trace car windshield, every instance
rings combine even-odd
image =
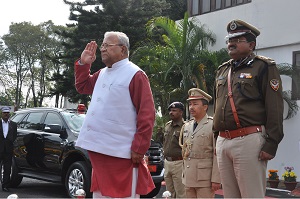
[[[78,133],[80,131],[82,124],[83,126],[84,117],[85,119],[85,114],[80,114],[73,112],[62,112],[62,114],[66,121],[70,129],[73,130]]]

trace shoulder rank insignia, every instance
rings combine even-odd
[[[280,81],[277,79],[274,79],[270,80],[270,84],[271,88],[275,91],[279,91],[278,90],[280,86]]]

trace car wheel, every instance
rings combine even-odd
[[[19,186],[22,181],[23,177],[18,175],[18,172],[14,159],[12,159],[11,173],[10,178],[10,182],[9,186],[13,188],[17,187],[18,186]],[[2,163],[1,162],[0,168],[1,166],[1,182],[2,182],[4,170]]]
[[[155,187],[151,192],[146,195],[141,195],[141,198],[152,198],[156,196],[160,191],[161,187],[161,183],[155,183]]]
[[[18,171],[15,160],[13,158],[12,162],[11,175],[10,183],[10,187],[14,188],[19,186],[22,181],[23,177],[24,176],[20,176],[18,173]]]
[[[76,197],[74,196],[76,192],[78,189],[82,189],[85,191],[86,195],[86,197],[91,197],[92,193],[90,192],[91,178],[91,171],[87,165],[84,161],[79,161],[74,163],[73,163],[68,170],[66,176],[65,181],[65,185],[68,196],[72,198]]]

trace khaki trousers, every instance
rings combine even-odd
[[[165,172],[164,174],[164,178],[166,185],[166,190],[171,192],[172,196],[172,198],[185,198],[185,187],[182,182],[182,174],[183,160],[173,161],[169,161],[165,160],[164,163]]]
[[[214,198],[215,194],[213,190],[212,191],[211,187],[187,187],[185,188],[186,192],[186,198]]]
[[[262,161],[258,160],[259,154],[263,145],[265,141],[264,133],[259,132],[242,137],[238,137],[230,140],[219,136],[218,137],[216,145],[217,159],[220,172],[221,181],[223,189],[224,198],[265,198],[266,182],[266,175],[267,161]]]

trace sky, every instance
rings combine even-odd
[[[1,0],[0,23],[0,36],[2,36],[9,33],[9,27],[13,21],[13,23],[18,23],[26,21],[26,22],[30,22],[35,25],[45,22],[51,19],[55,25],[64,25],[67,23],[73,23],[67,19],[70,13],[69,9],[69,5],[67,5],[61,0]]]
[[[9,33],[9,27],[13,21],[13,23],[18,23],[26,21],[26,22],[30,22],[34,25],[37,25],[48,20],[52,20],[55,25],[64,25],[67,23],[74,23],[68,19],[70,13],[69,6],[64,3],[63,0],[1,0],[0,23],[0,37],[4,35]],[[51,106],[54,106],[54,98],[47,100],[43,103],[47,103]],[[81,2],[84,0],[72,0],[77,2]]]

